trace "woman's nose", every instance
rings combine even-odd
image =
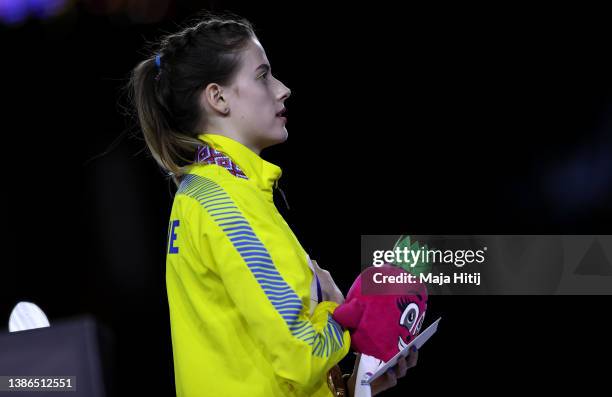
[[[280,91],[281,95],[280,96],[280,100],[285,100],[290,97],[292,91],[281,82],[279,81],[281,85],[281,89]]]

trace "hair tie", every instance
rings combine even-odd
[[[155,57],[155,63],[158,70],[160,70],[161,66],[161,55],[159,54],[158,53]]]

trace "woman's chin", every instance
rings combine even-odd
[[[288,133],[287,128],[283,126],[282,128],[276,130],[274,134],[272,139],[277,143],[281,143],[285,142],[288,138]]]
[[[267,134],[267,136],[263,139],[264,145],[262,145],[266,148],[269,147],[285,142],[288,138],[288,133],[286,128],[282,126],[282,129],[274,131],[272,134]]]
[[[288,132],[286,127],[283,127],[282,134],[282,142],[285,142],[288,138]]]

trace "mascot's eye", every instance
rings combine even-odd
[[[420,330],[423,324],[425,315],[425,311],[418,322],[416,330],[417,333],[421,331]]]
[[[404,308],[403,312],[400,319],[400,325],[406,327],[410,332],[414,334],[414,328],[416,321],[419,317],[419,306],[415,303],[411,303],[407,304],[401,304]]]

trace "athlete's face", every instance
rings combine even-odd
[[[252,38],[241,56],[241,64],[233,82],[230,86],[227,94],[230,110],[231,123],[248,146],[261,149],[283,142],[287,139],[286,118],[279,117],[279,112],[283,110],[285,101],[290,95],[290,90],[272,75],[270,65],[264,49],[257,38]]]

